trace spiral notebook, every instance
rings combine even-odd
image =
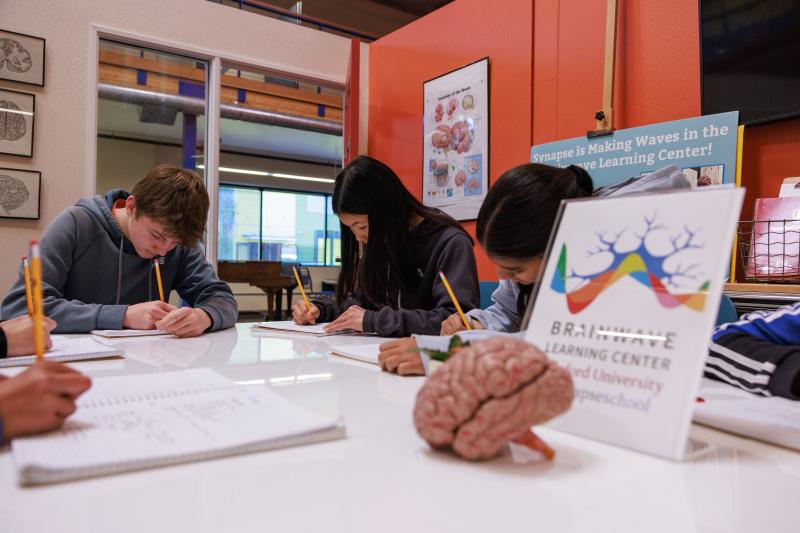
[[[78,400],[78,410],[59,431],[44,435],[15,439],[12,443],[12,455],[20,485],[45,484],[163,466],[330,440],[345,437],[344,425],[337,419],[315,414],[289,402],[263,385],[238,385],[207,368],[165,373],[95,379],[92,388]]]
[[[44,354],[44,359],[53,361],[66,362],[122,357],[122,351],[117,348],[105,346],[87,337],[74,337],[52,336],[53,347]],[[13,357],[0,359],[0,368],[18,366],[27,366],[36,362],[36,355]]]

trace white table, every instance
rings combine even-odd
[[[468,463],[448,454],[431,451],[415,432],[410,418],[415,396],[424,378],[405,378],[380,372],[377,367],[328,355],[328,345],[377,342],[369,337],[336,337],[316,338],[269,333],[252,337],[248,323],[236,328],[195,339],[137,339],[124,342],[127,359],[89,362],[75,365],[93,377],[173,371],[191,367],[210,367],[234,381],[267,385],[291,400],[320,413],[345,415],[348,437],[344,440],[36,488],[18,488],[9,451],[0,453],[0,531],[31,532],[169,532],[397,531],[420,532],[468,531],[605,532],[800,532],[796,501],[800,492],[800,453],[695,426],[691,436],[710,443],[711,450],[696,459],[679,464],[544,429],[538,431],[558,452],[552,463],[519,463],[510,455],[485,463]]]

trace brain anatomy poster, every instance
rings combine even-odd
[[[489,163],[488,152],[489,100],[488,57],[424,83],[423,140],[423,205],[439,208],[459,220],[475,219],[489,186],[488,177]]]

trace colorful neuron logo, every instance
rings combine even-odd
[[[700,312],[704,309],[709,281],[700,270],[700,265],[696,263],[685,264],[689,250],[700,250],[704,246],[695,242],[699,229],[693,230],[686,226],[672,234],[668,227],[656,222],[657,214],[650,218],[644,216],[644,231],[640,233],[627,229],[618,232],[609,238],[605,232],[597,232],[598,245],[596,249],[587,251],[587,256],[594,272],[587,274],[578,273],[572,264],[569,269],[566,242],[561,247],[558,264],[551,283],[551,289],[566,296],[568,309],[573,314],[579,313],[593,303],[600,294],[612,288],[617,281],[629,276],[653,293],[659,304],[666,308],[676,308],[682,306]]]

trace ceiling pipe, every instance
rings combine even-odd
[[[279,113],[227,104],[220,104],[221,117],[315,132],[340,136],[344,133],[342,124],[328,121]],[[102,83],[98,83],[98,97],[104,99],[135,104],[164,106],[176,108],[182,112],[202,116],[205,112],[205,101],[202,99],[156,92]]]

